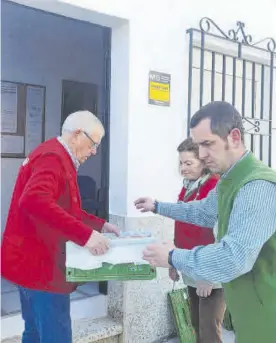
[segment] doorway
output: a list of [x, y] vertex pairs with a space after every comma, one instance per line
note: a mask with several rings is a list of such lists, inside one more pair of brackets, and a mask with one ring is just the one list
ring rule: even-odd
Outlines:
[[[97, 214], [108, 220], [109, 166], [109, 110], [111, 29], [104, 27], [42, 11], [3, 0], [2, 5], [2, 28], [1, 32], [2, 44], [2, 78], [9, 81], [19, 82], [43, 85], [46, 89], [45, 112], [45, 140], [59, 135], [62, 122], [69, 113], [78, 110], [87, 109], [96, 114], [103, 123], [106, 133], [99, 150], [99, 155], [80, 168], [79, 175], [95, 177], [97, 199], [100, 204]], [[106, 290], [106, 284], [91, 283], [81, 286], [72, 296], [72, 320], [83, 317], [92, 317], [105, 316], [107, 311]], [[23, 327], [20, 310], [18, 293], [16, 287], [5, 280], [1, 280], [2, 288], [1, 292], [2, 300], [1, 312], [2, 326], [2, 338], [21, 334]], [[2, 158], [2, 176], [5, 187], [2, 198], [2, 204], [7, 207], [2, 208], [2, 231], [5, 226], [6, 216], [16, 177], [15, 171], [22, 163], [24, 159], [14, 159]], [[17, 56], [22, 57], [18, 61]]]
[[[105, 163], [106, 145], [103, 149], [100, 145], [97, 152], [97, 155], [87, 161], [84, 165], [80, 166], [78, 173], [78, 182], [82, 203], [82, 208], [89, 213], [108, 220], [108, 203], [107, 199], [108, 195], [108, 187], [104, 186], [108, 184], [108, 182], [103, 176], [103, 170], [108, 169]], [[68, 80], [62, 80], [62, 97], [61, 120], [61, 126], [69, 114], [81, 110], [88, 110], [98, 117], [104, 123], [107, 119], [104, 113], [103, 105], [100, 101], [103, 92], [98, 85], [91, 83], [80, 82]], [[107, 294], [107, 282], [91, 282], [78, 288], [74, 296], [81, 297], [88, 297], [96, 293]], [[105, 177], [108, 175], [106, 172]]]

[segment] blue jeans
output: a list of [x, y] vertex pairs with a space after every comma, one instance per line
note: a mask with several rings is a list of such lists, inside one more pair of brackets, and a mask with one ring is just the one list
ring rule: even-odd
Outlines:
[[19, 286], [19, 290], [23, 320], [25, 321], [25, 327], [22, 338], [22, 343], [72, 343], [72, 336], [70, 312], [70, 294], [58, 294], [33, 290], [27, 289]]

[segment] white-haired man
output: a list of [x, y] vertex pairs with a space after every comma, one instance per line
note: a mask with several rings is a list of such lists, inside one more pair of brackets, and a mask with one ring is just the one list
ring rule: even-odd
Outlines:
[[61, 137], [51, 139], [38, 146], [24, 161], [19, 171], [12, 198], [6, 225], [2, 241], [2, 276], [17, 285], [20, 295], [22, 314], [25, 324], [22, 343], [72, 343], [72, 337], [70, 311], [70, 294], [78, 286], [65, 281], [65, 247], [66, 241], [71, 241], [81, 246], [85, 246], [94, 254], [104, 254], [108, 249], [108, 240], [97, 231], [119, 233], [118, 228], [82, 210], [77, 182], [77, 170], [91, 155], [95, 155], [105, 132], [102, 124], [97, 117], [87, 111], [79, 111], [68, 116], [63, 125]]

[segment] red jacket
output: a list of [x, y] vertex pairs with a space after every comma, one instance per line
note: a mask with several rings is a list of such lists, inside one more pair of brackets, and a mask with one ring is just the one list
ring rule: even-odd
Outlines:
[[[214, 242], [214, 237], [212, 231], [208, 228], [206, 228], [187, 223], [176, 221], [175, 224], [175, 244], [177, 248], [188, 249], [190, 250], [196, 246], [202, 245], [206, 245], [210, 244]], [[201, 184], [199, 191], [197, 189], [184, 201], [187, 202], [194, 200], [200, 200], [206, 197], [211, 190], [215, 187], [218, 181], [219, 177], [216, 175], [212, 175], [202, 186]], [[179, 196], [178, 200], [182, 202], [185, 196], [186, 189], [183, 187]]]
[[65, 247], [66, 241], [72, 241], [81, 246], [85, 245], [94, 228], [100, 231], [105, 221], [87, 213], [81, 209], [81, 203], [77, 181], [77, 172], [70, 156], [57, 139], [52, 139], [43, 143], [31, 153], [29, 157], [24, 162], [19, 171], [12, 198], [6, 225], [2, 240], [2, 276], [13, 283], [27, 288], [58, 293], [69, 293], [75, 289], [77, 285], [65, 282]]

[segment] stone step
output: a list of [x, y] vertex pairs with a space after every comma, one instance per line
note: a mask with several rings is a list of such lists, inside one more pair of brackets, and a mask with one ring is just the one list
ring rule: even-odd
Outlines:
[[[89, 319], [84, 319], [73, 322], [73, 343], [119, 343], [121, 334], [123, 333], [123, 329], [122, 324], [109, 317], [103, 317], [105, 318]], [[21, 343], [21, 336], [16, 336], [2, 340], [1, 339], [1, 343]]]

